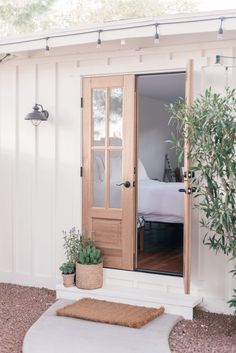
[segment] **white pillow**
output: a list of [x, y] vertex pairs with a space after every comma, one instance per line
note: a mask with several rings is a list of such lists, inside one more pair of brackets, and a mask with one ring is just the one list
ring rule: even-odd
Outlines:
[[141, 160], [139, 158], [138, 161], [138, 179], [141, 180], [148, 180], [150, 179], [147, 174], [144, 166]]
[[[98, 156], [100, 155], [96, 156], [95, 157], [95, 161], [97, 169], [97, 173], [98, 179], [99, 182], [103, 182], [105, 178], [105, 167], [104, 162], [102, 158], [102, 156]], [[95, 179], [96, 181], [96, 176]]]

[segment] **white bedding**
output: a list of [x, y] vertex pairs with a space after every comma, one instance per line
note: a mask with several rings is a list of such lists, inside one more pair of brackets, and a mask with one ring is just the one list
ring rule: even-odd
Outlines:
[[183, 201], [183, 195], [185, 194], [179, 192], [178, 190], [183, 187], [183, 183], [176, 183], [178, 182], [168, 183], [162, 182], [149, 179], [139, 180], [138, 185], [138, 214], [144, 216], [145, 220], [161, 222], [176, 223], [183, 223], [183, 212], [184, 208]]
[[[138, 214], [144, 216], [146, 221], [174, 223], [183, 223], [184, 198], [184, 194], [179, 192], [178, 190], [183, 187], [183, 183], [171, 182], [167, 183], [153, 180], [149, 178], [141, 161], [139, 159], [138, 164], [138, 174], [139, 178], [137, 188], [138, 186]], [[105, 168], [104, 157], [102, 154], [95, 157], [94, 182], [94, 205], [97, 207], [105, 207]], [[121, 207], [121, 190], [124, 191], [123, 187], [117, 186], [115, 184], [122, 182], [121, 171], [122, 168], [120, 155], [118, 154], [113, 154], [113, 158], [111, 158], [111, 167], [110, 177], [111, 181], [110, 190], [111, 207]]]

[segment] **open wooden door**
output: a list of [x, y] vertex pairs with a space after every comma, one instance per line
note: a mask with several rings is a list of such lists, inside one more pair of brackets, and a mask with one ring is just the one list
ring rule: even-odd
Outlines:
[[[185, 294], [190, 294], [190, 286], [191, 264], [191, 211], [192, 207], [191, 184], [192, 175], [191, 170], [191, 162], [188, 157], [189, 153], [190, 145], [188, 141], [185, 141], [184, 152], [184, 183], [185, 191], [184, 200], [184, 241], [183, 258], [184, 262], [183, 266], [184, 278], [184, 290]], [[186, 87], [185, 85], [186, 102], [189, 107], [192, 103], [193, 97], [193, 60], [189, 60], [187, 67], [186, 74]]]
[[124, 75], [120, 76], [89, 77], [83, 79], [83, 197], [83, 233], [94, 240], [103, 253], [104, 267], [132, 270], [134, 258], [135, 218], [135, 165], [136, 127], [135, 104], [135, 79], [133, 75]]

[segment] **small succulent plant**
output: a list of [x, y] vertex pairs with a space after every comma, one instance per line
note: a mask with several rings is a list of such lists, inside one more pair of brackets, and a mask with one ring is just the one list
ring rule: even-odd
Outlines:
[[75, 273], [75, 266], [74, 264], [70, 262], [65, 262], [67, 263], [63, 263], [60, 267], [59, 269], [61, 270], [62, 274], [71, 274]]
[[102, 262], [102, 258], [100, 250], [97, 248], [92, 240], [87, 240], [89, 241], [84, 241], [80, 250], [79, 257], [79, 261], [77, 261], [81, 264], [98, 264]]

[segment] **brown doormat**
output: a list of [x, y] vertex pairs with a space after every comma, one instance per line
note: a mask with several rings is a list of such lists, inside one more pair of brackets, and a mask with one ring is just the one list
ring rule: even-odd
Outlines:
[[117, 325], [126, 326], [133, 328], [139, 328], [151, 321], [159, 316], [164, 313], [164, 307], [156, 308], [150, 308], [118, 303], [87, 298], [82, 298], [84, 299], [79, 300], [74, 303], [57, 310], [56, 313], [59, 316], [63, 316], [76, 318], [98, 322]]

